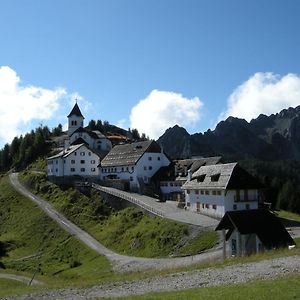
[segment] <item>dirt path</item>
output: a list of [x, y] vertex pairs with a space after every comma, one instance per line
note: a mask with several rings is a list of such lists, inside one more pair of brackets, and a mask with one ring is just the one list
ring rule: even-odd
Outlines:
[[12, 274], [10, 274], [0, 273], [0, 279], [8, 279], [18, 281], [23, 283], [29, 285], [30, 281], [31, 283], [31, 285], [41, 285], [44, 284], [36, 280], [33, 280], [31, 281], [31, 278], [23, 276]]
[[[300, 275], [300, 256], [291, 256], [258, 262], [231, 266], [215, 269], [212, 268], [187, 272], [176, 273], [161, 277], [162, 276], [129, 282], [116, 282], [109, 284], [83, 289], [63, 289], [59, 290], [35, 293], [14, 298], [14, 299], [23, 300], [35, 299], [44, 300], [48, 299], [65, 300], [93, 299], [111, 297], [124, 297], [132, 295], [140, 295], [151, 292], [176, 291], [185, 289], [224, 285], [248, 282], [257, 279], [268, 279], [285, 276], [292, 273]], [[300, 285], [299, 287], [299, 297], [300, 295]]]
[[89, 247], [101, 255], [103, 255], [111, 262], [115, 271], [123, 272], [136, 270], [155, 269], [173, 268], [179, 266], [192, 264], [208, 260], [216, 260], [220, 258], [222, 254], [222, 250], [219, 248], [199, 254], [194, 256], [178, 258], [169, 258], [155, 259], [135, 257], [126, 256], [118, 254], [105, 247], [86, 232], [70, 221], [55, 209], [51, 204], [27, 190], [18, 180], [16, 172], [9, 175], [11, 183], [16, 190], [31, 200], [51, 218], [57, 222], [59, 226], [77, 238]]

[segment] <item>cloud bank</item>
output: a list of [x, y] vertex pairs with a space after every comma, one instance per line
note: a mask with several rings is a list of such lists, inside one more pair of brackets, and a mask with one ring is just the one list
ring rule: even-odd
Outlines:
[[200, 109], [203, 104], [198, 97], [190, 99], [184, 97], [180, 94], [174, 92], [153, 90], [146, 98], [141, 100], [137, 105], [132, 108], [130, 116], [130, 124], [131, 128], [137, 128], [140, 133], [144, 133], [150, 137], [156, 139], [163, 134], [166, 129], [177, 124], [180, 126], [189, 126], [195, 124], [200, 118]]
[[225, 119], [230, 116], [232, 116], [246, 119], [248, 121], [259, 116], [259, 114], [265, 114], [267, 115], [278, 112], [283, 109], [300, 105], [300, 77], [296, 74], [289, 74], [282, 76], [268, 72], [266, 73], [256, 73], [245, 82], [235, 89], [228, 99], [227, 106], [227, 110], [219, 116], [219, 121]]
[[64, 89], [60, 88], [52, 90], [34, 86], [23, 86], [20, 79], [14, 70], [7, 66], [2, 66], [0, 69], [0, 139], [5, 142], [10, 142], [16, 136], [25, 132], [24, 127], [28, 126], [32, 120], [47, 120], [54, 116], [54, 113], [59, 109], [59, 100], [66, 95], [66, 91]]

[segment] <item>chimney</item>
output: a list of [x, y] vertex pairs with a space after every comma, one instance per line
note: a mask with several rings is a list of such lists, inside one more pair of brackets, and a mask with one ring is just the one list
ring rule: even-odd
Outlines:
[[188, 181], [191, 181], [192, 177], [192, 173], [190, 169], [188, 171], [188, 177], [187, 175]]

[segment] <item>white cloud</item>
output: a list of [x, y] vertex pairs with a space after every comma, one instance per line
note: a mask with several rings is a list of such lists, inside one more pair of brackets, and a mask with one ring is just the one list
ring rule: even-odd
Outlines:
[[274, 113], [276, 113], [285, 108], [298, 106], [300, 103], [300, 76], [296, 74], [289, 74], [282, 76], [268, 72], [266, 73], [256, 73], [245, 82], [235, 89], [228, 99], [227, 110], [220, 115], [219, 120], [225, 119], [229, 116], [243, 118], [249, 121], [254, 118], [258, 117], [259, 114], [264, 114], [268, 115]]
[[144, 133], [151, 138], [157, 138], [164, 133], [166, 129], [177, 124], [180, 126], [187, 126], [195, 124], [200, 118], [199, 110], [203, 104], [198, 97], [190, 99], [184, 97], [180, 94], [172, 92], [153, 90], [146, 98], [141, 100], [137, 105], [132, 108], [130, 118], [131, 128], [137, 128], [140, 133]]
[[2, 66], [0, 69], [0, 139], [5, 142], [10, 142], [16, 136], [24, 133], [24, 128], [34, 120], [49, 120], [59, 108], [59, 100], [66, 96], [66, 90], [59, 88], [52, 90], [34, 86], [23, 86], [20, 79], [14, 70], [7, 66]]

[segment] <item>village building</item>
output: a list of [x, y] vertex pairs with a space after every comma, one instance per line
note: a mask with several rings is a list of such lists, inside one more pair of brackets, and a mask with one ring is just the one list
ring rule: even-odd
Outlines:
[[295, 243], [279, 219], [271, 212], [265, 209], [256, 209], [252, 210], [232, 211], [225, 212], [226, 213], [216, 228], [216, 230], [222, 230], [224, 242], [223, 245], [223, 256], [226, 257], [226, 255], [233, 256], [243, 256], [261, 252], [267, 250], [288, 247], [293, 247]]
[[99, 171], [98, 166], [101, 160], [110, 150], [112, 146], [111, 142], [99, 131], [91, 131], [84, 128], [84, 118], [77, 103], [76, 103], [68, 116], [68, 135], [65, 139], [64, 146], [59, 153], [48, 158], [47, 161], [48, 174], [49, 178], [63, 178], [77, 176], [84, 178], [90, 178], [99, 179]]
[[180, 202], [179, 207], [181, 207], [184, 202], [184, 193], [182, 189], [183, 184], [187, 181], [188, 177], [188, 172], [195, 173], [201, 166], [208, 165], [213, 165], [219, 163], [222, 157], [210, 157], [204, 158], [200, 158], [195, 158], [180, 160], [175, 160], [168, 166], [160, 168], [157, 172], [152, 178], [152, 180], [159, 187], [162, 201], [171, 200]]
[[100, 179], [105, 182], [120, 181], [124, 182], [129, 190], [143, 193], [144, 188], [150, 184], [151, 177], [162, 167], [170, 165], [170, 161], [158, 144], [154, 141], [144, 141], [128, 144], [114, 146], [101, 162], [100, 167]]
[[84, 128], [84, 118], [77, 103], [76, 103], [68, 116], [68, 137], [65, 141], [65, 148], [67, 148], [71, 145], [86, 143], [89, 147], [97, 152], [102, 158], [112, 149], [112, 144], [110, 140], [104, 136], [101, 132], [97, 130], [92, 131]]
[[72, 145], [55, 155], [47, 158], [48, 172], [48, 177], [59, 177], [80, 176], [84, 178], [95, 178], [99, 176], [99, 171], [97, 167], [100, 161], [100, 156], [91, 149], [84, 143], [76, 145]]
[[227, 211], [257, 209], [261, 199], [261, 192], [262, 186], [259, 181], [243, 169], [236, 163], [230, 163], [228, 164], [221, 164], [202, 166], [195, 172], [193, 174], [189, 173], [187, 182], [182, 187], [185, 194], [185, 208], [193, 211], [217, 218], [222, 218]]

